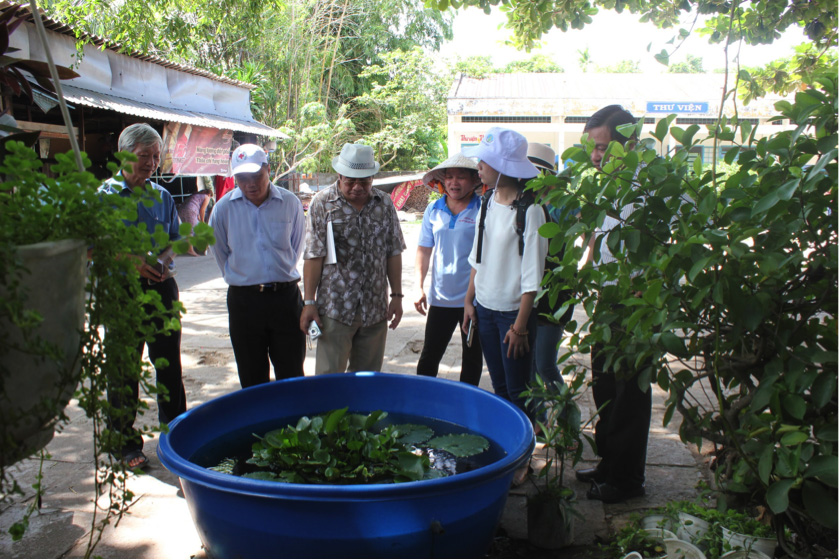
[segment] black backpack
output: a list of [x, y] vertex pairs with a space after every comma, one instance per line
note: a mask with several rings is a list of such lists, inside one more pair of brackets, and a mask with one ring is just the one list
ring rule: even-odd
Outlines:
[[[519, 238], [519, 256], [523, 255], [524, 245], [524, 236], [527, 210], [535, 201], [535, 196], [532, 191], [522, 191], [513, 203], [516, 213], [515, 228]], [[551, 307], [549, 297], [545, 296], [541, 297], [537, 303], [536, 311], [540, 322], [554, 323], [543, 315], [553, 315], [571, 296], [570, 291], [564, 290], [559, 293], [555, 305]], [[481, 264], [483, 235], [485, 227], [485, 222], [488, 205], [494, 193], [494, 189], [488, 189], [482, 197], [478, 228], [478, 234], [476, 262]], [[565, 323], [570, 320], [573, 310], [573, 306], [567, 309], [560, 322]], [[546, 223], [552, 220], [546, 207], [542, 206], [545, 217]], [[544, 270], [548, 270], [552, 264], [546, 255]], [[564, 246], [557, 256], [561, 259], [564, 253]]]
[[[519, 256], [523, 255], [526, 214], [528, 207], [535, 202], [535, 197], [532, 191], [522, 191], [513, 203], [516, 213], [516, 219], [515, 221], [516, 231], [519, 237]], [[483, 234], [485, 227], [485, 221], [488, 205], [494, 193], [494, 189], [488, 189], [482, 196], [478, 227], [478, 232], [477, 253], [476, 262], [481, 264]], [[546, 221], [551, 221], [550, 217], [546, 208], [542, 206]]]

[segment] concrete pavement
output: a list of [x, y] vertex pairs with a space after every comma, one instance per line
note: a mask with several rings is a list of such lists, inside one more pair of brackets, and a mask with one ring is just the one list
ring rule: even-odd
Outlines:
[[[84, 556], [94, 510], [92, 502], [93, 466], [91, 455], [91, 425], [74, 400], [66, 411], [71, 420], [46, 448], [51, 457], [44, 462], [42, 507], [32, 518], [24, 539], [14, 544], [6, 531], [33, 502], [31, 486], [38, 472], [39, 460], [22, 461], [11, 469], [27, 495], [0, 506], [0, 558], [72, 558]], [[177, 258], [180, 297], [188, 312], [183, 319], [182, 357], [187, 398], [190, 408], [240, 388], [227, 327], [226, 287], [212, 256]], [[129, 477], [128, 485], [136, 497], [128, 516], [105, 532], [94, 554], [103, 558], [185, 558], [202, 555], [201, 542], [195, 530], [176, 478], [161, 465], [156, 455], [157, 439], [145, 444], [151, 464], [145, 475]], [[665, 428], [661, 424], [666, 395], [655, 387], [650, 443], [647, 460], [647, 496], [611, 506], [585, 499], [586, 486], [573, 480], [573, 472], [566, 477], [579, 496], [579, 510], [586, 521], [577, 523], [576, 544], [589, 544], [623, 524], [631, 513], [662, 505], [670, 500], [694, 497], [696, 483], [706, 477], [703, 458], [678, 440], [678, 416]], [[414, 263], [419, 223], [402, 223], [408, 248], [403, 257], [404, 315], [399, 328], [389, 331], [383, 371], [413, 375], [422, 345], [425, 319], [413, 309], [415, 289]], [[510, 539], [527, 539], [525, 496], [536, 488], [530, 482], [511, 490], [501, 525]], [[457, 380], [459, 376], [460, 339], [455, 335], [442, 362], [439, 376]], [[584, 418], [596, 411], [588, 391], [580, 400]], [[304, 368], [307, 375], [314, 373], [314, 350], [308, 350]], [[147, 424], [157, 417], [155, 400], [145, 395], [149, 407]], [[480, 386], [491, 392], [490, 379], [485, 369]], [[580, 468], [596, 464], [589, 449]], [[589, 367], [587, 356], [577, 356], [580, 367]], [[585, 320], [581, 310], [577, 309], [578, 321]]]

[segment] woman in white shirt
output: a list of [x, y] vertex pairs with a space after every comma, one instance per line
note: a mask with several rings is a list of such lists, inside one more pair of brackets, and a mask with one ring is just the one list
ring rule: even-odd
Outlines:
[[531, 366], [531, 349], [535, 340], [536, 322], [534, 301], [540, 287], [549, 241], [538, 234], [538, 228], [546, 222], [542, 207], [532, 203], [526, 206], [523, 232], [516, 231], [518, 207], [525, 201], [532, 202], [532, 195], [522, 193], [527, 180], [538, 175], [538, 170], [527, 158], [527, 139], [515, 131], [494, 127], [487, 132], [480, 144], [463, 150], [464, 155], [479, 158], [478, 171], [483, 183], [494, 189], [487, 203], [484, 220], [479, 220], [469, 262], [472, 267], [470, 282], [464, 303], [464, 325], [468, 328], [469, 321], [475, 321], [494, 392], [515, 404], [532, 418], [534, 413], [525, 406], [526, 398], [520, 395], [527, 389]]

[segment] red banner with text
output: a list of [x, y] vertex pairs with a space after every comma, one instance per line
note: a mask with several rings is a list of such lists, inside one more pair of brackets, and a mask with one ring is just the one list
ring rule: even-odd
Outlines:
[[422, 180], [415, 180], [403, 183], [396, 187], [391, 193], [391, 198], [396, 209], [400, 211], [405, 204], [414, 188], [422, 184]]
[[230, 151], [233, 135], [233, 131], [196, 126], [180, 123], [171, 122], [166, 124], [163, 137], [164, 145], [163, 160], [161, 170], [163, 174], [184, 175], [227, 175], [229, 168]]

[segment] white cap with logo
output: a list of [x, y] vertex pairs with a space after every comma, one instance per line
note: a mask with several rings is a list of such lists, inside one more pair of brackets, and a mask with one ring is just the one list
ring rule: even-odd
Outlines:
[[268, 157], [265, 151], [257, 145], [253, 144], [242, 144], [233, 152], [230, 163], [232, 175], [243, 173], [255, 173], [259, 171], [264, 164], [268, 164]]

